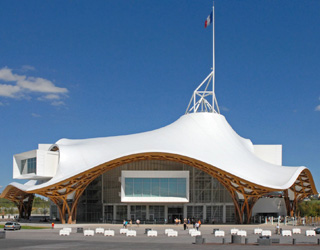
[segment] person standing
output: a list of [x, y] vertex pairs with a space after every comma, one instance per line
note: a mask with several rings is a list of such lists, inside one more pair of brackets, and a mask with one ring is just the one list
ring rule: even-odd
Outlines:
[[195, 225], [197, 232], [199, 229], [199, 223], [197, 222], [196, 221]]

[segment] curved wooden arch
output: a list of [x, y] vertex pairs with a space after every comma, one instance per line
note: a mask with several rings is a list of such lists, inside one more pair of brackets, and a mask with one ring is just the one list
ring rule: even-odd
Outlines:
[[[235, 207], [236, 218], [238, 223], [249, 223], [251, 218], [252, 209], [257, 200], [262, 196], [268, 193], [276, 191], [284, 191], [266, 187], [243, 179], [231, 174], [216, 167], [195, 159], [185, 156], [175, 154], [154, 152], [155, 153], [144, 153], [125, 156], [99, 165], [76, 175], [58, 183], [42, 188], [28, 192], [29, 193], [34, 193], [45, 196], [51, 199], [58, 207], [62, 223], [65, 223], [66, 214], [68, 214], [68, 223], [75, 223], [76, 211], [79, 199], [87, 186], [96, 178], [106, 172], [122, 165], [138, 161], [149, 160], [164, 160], [182, 163], [197, 168], [215, 178], [229, 191], [232, 197]], [[297, 203], [303, 197], [316, 193], [316, 189], [310, 171], [305, 168], [290, 189], [294, 190], [295, 198]], [[67, 198], [72, 196], [72, 202]], [[9, 196], [4, 198], [10, 199]]]
[[0, 196], [1, 198], [5, 198], [13, 202], [17, 206], [19, 213], [19, 218], [28, 219], [29, 219], [32, 209], [32, 205], [34, 198], [34, 193], [28, 193], [21, 190], [9, 184], [1, 194]]

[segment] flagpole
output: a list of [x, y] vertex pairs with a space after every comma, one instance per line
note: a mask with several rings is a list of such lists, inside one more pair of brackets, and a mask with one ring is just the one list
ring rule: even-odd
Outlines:
[[214, 7], [214, 0], [213, 2], [212, 18], [213, 36], [213, 50], [212, 73], [212, 99], [213, 97], [212, 103], [213, 111], [214, 113], [215, 107], [215, 24]]

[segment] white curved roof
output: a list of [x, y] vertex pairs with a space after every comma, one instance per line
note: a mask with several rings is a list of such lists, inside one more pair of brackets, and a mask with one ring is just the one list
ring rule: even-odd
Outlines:
[[231, 127], [226, 120], [224, 116], [216, 113], [193, 113], [184, 115], [179, 119], [173, 123], [165, 127], [148, 132], [130, 135], [78, 140], [62, 139], [56, 142], [60, 152], [60, 158], [57, 173], [51, 180], [40, 185], [24, 187], [24, 191], [30, 191], [39, 189], [57, 183], [102, 164], [125, 156], [142, 153], [154, 152], [175, 154], [195, 159], [206, 163], [238, 177], [261, 186], [281, 190], [288, 189], [295, 181], [305, 167], [285, 167], [271, 164], [262, 160], [254, 155], [252, 142], [239, 136]]

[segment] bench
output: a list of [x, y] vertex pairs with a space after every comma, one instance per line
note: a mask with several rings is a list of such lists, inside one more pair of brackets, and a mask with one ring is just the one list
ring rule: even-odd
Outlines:
[[247, 232], [244, 230], [239, 230], [237, 233], [238, 236], [242, 236], [246, 237], [247, 236]]
[[196, 236], [200, 236], [201, 234], [201, 232], [199, 231], [192, 231], [191, 234], [192, 237]]
[[316, 234], [314, 230], [306, 230], [306, 236], [316, 236]]
[[272, 235], [271, 230], [262, 230], [261, 235], [264, 236], [271, 236]]
[[234, 229], [236, 228], [232, 229], [231, 230], [231, 235], [237, 235], [237, 231], [238, 233], [239, 229]]
[[70, 235], [70, 231], [68, 230], [61, 229], [59, 232], [59, 235], [62, 236], [69, 236]]
[[147, 236], [150, 237], [157, 237], [158, 234], [156, 230], [150, 230], [147, 232]]
[[135, 237], [137, 236], [135, 235], [137, 235], [135, 230], [127, 230], [126, 235], [128, 237], [132, 236]]
[[178, 232], [174, 230], [170, 231], [169, 230], [167, 234], [168, 236], [169, 237], [177, 237], [178, 236]]
[[299, 228], [293, 228], [292, 231], [293, 234], [301, 234], [301, 229]]
[[291, 230], [282, 230], [282, 236], [292, 236], [292, 234]]
[[94, 236], [94, 230], [84, 230], [84, 236]]
[[102, 233], [100, 234], [104, 234], [104, 231], [106, 231], [102, 228], [96, 228], [95, 233], [97, 234]]
[[120, 234], [126, 234], [128, 230], [129, 229], [121, 228], [120, 230]]
[[165, 234], [168, 234], [168, 232], [173, 231], [175, 230], [172, 229], [165, 229]]
[[72, 232], [72, 228], [66, 227], [68, 228], [63, 228], [63, 230], [68, 231], [69, 231], [70, 234]]
[[261, 228], [258, 228], [254, 229], [254, 234], [261, 234], [263, 230]]
[[218, 230], [220, 231], [215, 231], [215, 235], [214, 233], [215, 237], [224, 237], [225, 236], [225, 232], [222, 230]]
[[104, 232], [104, 236], [114, 236], [115, 234], [114, 230], [105, 230]]

